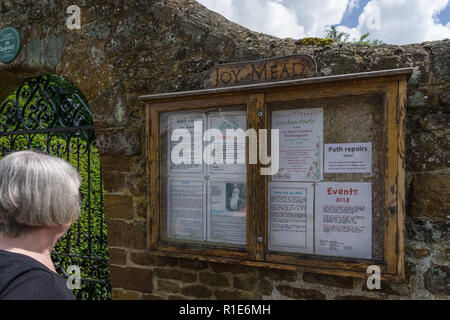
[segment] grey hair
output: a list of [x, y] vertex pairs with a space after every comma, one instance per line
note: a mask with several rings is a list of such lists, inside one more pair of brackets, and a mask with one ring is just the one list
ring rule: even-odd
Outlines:
[[81, 184], [81, 178], [79, 174], [69, 163], [62, 159], [31, 151], [20, 151], [8, 155], [0, 160], [0, 232], [9, 237], [16, 237], [35, 228], [50, 226], [62, 226], [73, 222], [80, 217], [80, 209], [79, 188]]

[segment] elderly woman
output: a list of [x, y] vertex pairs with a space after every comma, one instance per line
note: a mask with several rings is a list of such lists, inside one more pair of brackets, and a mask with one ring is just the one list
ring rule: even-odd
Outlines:
[[66, 285], [66, 281], [56, 273], [50, 254], [55, 244], [60, 237], [65, 234], [69, 227], [80, 215], [80, 195], [79, 190], [81, 179], [76, 170], [67, 162], [58, 158], [30, 151], [20, 151], [9, 155], [0, 160], [0, 299], [75, 299]]

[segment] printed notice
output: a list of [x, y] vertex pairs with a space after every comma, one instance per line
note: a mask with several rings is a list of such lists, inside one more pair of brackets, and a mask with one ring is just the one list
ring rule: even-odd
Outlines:
[[372, 173], [372, 143], [343, 143], [341, 144], [325, 144], [325, 162], [324, 169], [325, 173]]
[[184, 181], [169, 180], [168, 187], [168, 211], [167, 220], [168, 236], [172, 238], [194, 240], [205, 240], [205, 235], [204, 230], [206, 226], [204, 217], [205, 207], [204, 195], [206, 191], [203, 181]]
[[[246, 139], [245, 135], [246, 127], [246, 112], [222, 112], [218, 113], [213, 113], [210, 118], [210, 127], [222, 131], [222, 137], [223, 149], [223, 164], [212, 164], [210, 167], [211, 174], [218, 174], [222, 173], [227, 174], [234, 174], [238, 173], [245, 174], [246, 170], [245, 157], [246, 159]], [[228, 130], [229, 135], [226, 134]]]
[[[169, 167], [169, 174], [178, 173], [203, 173], [202, 159], [198, 160], [194, 155], [202, 155], [204, 122], [202, 115], [196, 114], [178, 114], [174, 115], [171, 115], [168, 120], [168, 154], [167, 152]], [[171, 141], [172, 133], [178, 129], [184, 130], [189, 134], [185, 137], [181, 137], [178, 141]], [[182, 150], [176, 155], [183, 159], [183, 163], [175, 164], [172, 158], [172, 153], [176, 147], [175, 151], [180, 150]], [[194, 123], [202, 124], [196, 127]]]
[[273, 181], [321, 181], [323, 176], [322, 171], [323, 145], [323, 108], [315, 108], [313, 109], [300, 109], [277, 111], [272, 112], [272, 129], [279, 129], [279, 170], [277, 174], [273, 176]]
[[359, 183], [347, 182], [345, 183], [335, 182], [316, 183], [315, 198], [315, 248], [316, 254], [322, 255], [371, 259], [372, 245], [371, 241], [372, 233], [372, 208], [371, 183]]
[[212, 241], [242, 245], [246, 245], [246, 184], [243, 182], [233, 182], [211, 181], [209, 185], [210, 195], [209, 212], [210, 210], [208, 241]]
[[269, 250], [300, 253], [313, 253], [313, 222], [314, 184], [310, 183], [269, 182]]

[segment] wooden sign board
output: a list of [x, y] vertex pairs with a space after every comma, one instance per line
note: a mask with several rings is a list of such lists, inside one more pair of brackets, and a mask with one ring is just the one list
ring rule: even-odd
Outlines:
[[289, 56], [237, 63], [230, 63], [217, 66], [210, 74], [206, 86], [209, 88], [213, 88], [233, 86], [249, 84], [308, 78], [317, 76], [317, 64], [313, 57], [304, 54]]

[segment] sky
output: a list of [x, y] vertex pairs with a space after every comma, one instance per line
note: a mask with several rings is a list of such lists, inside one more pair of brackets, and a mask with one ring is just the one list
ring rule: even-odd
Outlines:
[[352, 39], [359, 39], [361, 35], [370, 32], [369, 39], [377, 39], [389, 44], [406, 44], [450, 38], [450, 9], [449, 0], [196, 0], [211, 10], [215, 11], [227, 18], [254, 31], [265, 33], [281, 38], [290, 37], [296, 39], [307, 37], [323, 37], [324, 31], [332, 25], [336, 25], [339, 30], [349, 33]]

